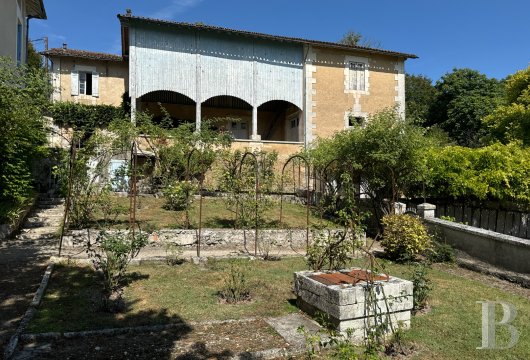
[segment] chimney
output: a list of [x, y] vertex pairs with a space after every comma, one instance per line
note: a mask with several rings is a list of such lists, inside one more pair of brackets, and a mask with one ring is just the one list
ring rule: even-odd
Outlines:
[[63, 43], [63, 49], [66, 50], [67, 48], [67, 43]]
[[132, 17], [132, 11], [129, 7], [127, 10], [126, 8], [126, 16], [130, 17], [131, 15]]

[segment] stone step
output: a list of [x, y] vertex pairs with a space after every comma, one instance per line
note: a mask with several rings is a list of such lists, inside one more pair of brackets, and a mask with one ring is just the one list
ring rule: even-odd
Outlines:
[[44, 233], [54, 233], [58, 230], [58, 226], [40, 226], [42, 227], [22, 228], [21, 230], [21, 234], [25, 234]]
[[46, 199], [39, 199], [37, 203], [40, 204], [56, 204], [56, 205], [65, 203], [65, 199], [63, 198], [48, 198]]
[[38, 203], [36, 207], [38, 208], [36, 209], [53, 209], [61, 207], [63, 207], [63, 205], [61, 204], [46, 204]]
[[57, 227], [61, 225], [63, 223], [59, 220], [61, 219], [38, 218], [30, 218], [26, 219], [23, 225], [23, 229], [32, 229], [36, 228], [52, 226]]
[[18, 240], [44, 240], [57, 238], [59, 236], [55, 233], [44, 233], [40, 234], [36, 233], [31, 233], [27, 234], [20, 234], [16, 235], [15, 239]]

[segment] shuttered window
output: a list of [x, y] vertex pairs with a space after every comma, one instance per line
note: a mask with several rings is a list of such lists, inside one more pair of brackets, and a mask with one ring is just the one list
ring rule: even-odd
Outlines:
[[72, 86], [71, 95], [78, 95], [99, 96], [99, 74], [96, 72], [79, 71], [74, 71], [71, 75], [72, 82]]
[[348, 90], [366, 91], [365, 78], [365, 64], [358, 62], [349, 62], [349, 73]]

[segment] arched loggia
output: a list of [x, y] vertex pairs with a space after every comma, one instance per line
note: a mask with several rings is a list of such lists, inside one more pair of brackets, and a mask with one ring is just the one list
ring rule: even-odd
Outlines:
[[257, 116], [258, 122], [258, 132], [261, 136], [261, 140], [294, 142], [300, 142], [303, 138], [303, 132], [302, 111], [295, 105], [289, 102], [282, 100], [273, 100], [264, 103], [258, 107], [258, 112]]
[[251, 134], [252, 124], [252, 106], [244, 100], [233, 96], [222, 95], [212, 97], [203, 102], [201, 108], [201, 113], [202, 119], [212, 119], [216, 120], [216, 126], [221, 130], [225, 130], [231, 133], [234, 139], [249, 139]]
[[137, 110], [152, 114], [154, 123], [161, 123], [166, 116], [166, 111], [170, 118], [170, 123], [165, 125], [170, 125], [176, 127], [184, 123], [194, 123], [196, 118], [196, 104], [194, 100], [183, 94], [176, 92], [164, 90], [154, 91], [144, 94], [138, 100]]

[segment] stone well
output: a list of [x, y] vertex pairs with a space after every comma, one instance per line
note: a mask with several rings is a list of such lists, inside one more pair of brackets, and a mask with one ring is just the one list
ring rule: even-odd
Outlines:
[[353, 340], [359, 342], [365, 339], [368, 328], [373, 328], [375, 324], [387, 323], [386, 332], [391, 332], [391, 328], [387, 318], [389, 315], [394, 329], [398, 329], [398, 324], [403, 328], [410, 328], [411, 311], [413, 307], [413, 285], [411, 281], [385, 275], [376, 275], [373, 279], [372, 301], [370, 306], [370, 292], [367, 278], [371, 276], [371, 272], [355, 268], [332, 272], [323, 272], [303, 271], [294, 273], [294, 289], [299, 307], [308, 314], [313, 315], [317, 312], [328, 314], [329, 320], [339, 332], [346, 333], [346, 329], [352, 329]]

